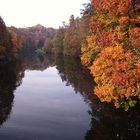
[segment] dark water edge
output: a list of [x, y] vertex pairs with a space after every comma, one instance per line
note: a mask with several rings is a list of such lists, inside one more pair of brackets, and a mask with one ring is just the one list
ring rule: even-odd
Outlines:
[[[35, 56], [22, 57], [21, 61], [0, 65], [0, 135], [0, 139], [5, 140], [16, 140], [20, 139], [33, 140], [35, 139], [40, 140], [110, 140], [140, 140], [140, 108], [139, 104], [135, 107], [126, 112], [120, 109], [115, 109], [111, 104], [101, 103], [97, 97], [93, 93], [93, 89], [95, 84], [92, 77], [87, 69], [82, 66], [79, 60], [72, 58], [59, 56], [55, 57], [50, 55], [43, 58], [39, 58]], [[33, 83], [39, 85], [36, 87], [34, 87]], [[50, 87], [46, 87], [47, 84], [51, 86]], [[53, 83], [51, 85], [51, 79]], [[47, 95], [46, 92], [45, 87], [47, 90]], [[33, 79], [32, 82], [29, 80]]]

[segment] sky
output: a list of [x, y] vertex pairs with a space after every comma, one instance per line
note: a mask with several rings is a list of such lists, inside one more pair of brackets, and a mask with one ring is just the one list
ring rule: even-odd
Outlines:
[[37, 24], [42, 24], [43, 26], [57, 28], [60, 26], [62, 26], [62, 22], [65, 21], [67, 24], [69, 19], [69, 18], [72, 14], [75, 16], [80, 16], [80, 9], [83, 9], [82, 3], [87, 3], [90, 1], [88, 0], [0, 0], [0, 15], [3, 19], [5, 22], [7, 26], [24, 27], [28, 27], [33, 26]]

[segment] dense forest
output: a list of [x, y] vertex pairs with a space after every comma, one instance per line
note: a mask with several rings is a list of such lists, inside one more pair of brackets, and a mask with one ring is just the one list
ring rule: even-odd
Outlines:
[[14, 32], [19, 38], [20, 36], [21, 46], [19, 47], [22, 47], [22, 52], [26, 54], [29, 53], [30, 53], [30, 54], [35, 52], [35, 50], [39, 49], [44, 47], [46, 41], [48, 41], [48, 42], [53, 39], [54, 36], [56, 32], [56, 29], [51, 28], [47, 28], [39, 24], [38, 25], [31, 27], [23, 28], [9, 27], [9, 31], [12, 32]]
[[140, 29], [140, 1], [138, 0], [94, 0], [90, 0], [92, 1], [84, 5], [84, 9], [81, 10], [81, 17], [74, 17], [74, 15], [70, 16], [68, 24], [64, 23], [62, 27], [59, 27], [59, 29], [47, 28], [39, 24], [35, 26], [26, 28], [6, 27], [4, 21], [0, 17], [0, 62], [4, 59], [10, 60], [12, 58], [17, 58], [20, 53], [27, 54], [31, 54], [36, 53], [40, 56], [47, 54], [52, 54], [66, 56], [76, 57], [81, 58], [81, 61], [84, 66], [90, 69], [91, 73], [93, 76], [97, 85], [94, 89], [93, 93], [97, 95], [102, 102], [113, 102], [116, 108], [123, 108], [127, 111], [131, 107], [135, 106], [136, 103], [140, 97]]

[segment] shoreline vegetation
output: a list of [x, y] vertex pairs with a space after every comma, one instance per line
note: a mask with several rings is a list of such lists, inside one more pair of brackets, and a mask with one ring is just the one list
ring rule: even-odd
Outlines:
[[94, 78], [97, 85], [93, 90], [93, 94], [96, 94], [101, 101], [102, 102], [110, 102], [114, 104], [116, 108], [122, 108], [127, 111], [130, 107], [134, 107], [137, 102], [139, 102], [140, 94], [140, 4], [139, 0], [113, 0], [109, 1], [103, 0], [92, 0], [88, 4], [83, 4], [84, 8], [81, 11], [81, 17], [74, 17], [74, 15], [71, 15], [68, 24], [64, 23], [63, 26], [58, 29], [51, 28], [47, 28], [39, 24], [35, 26], [25, 28], [7, 27], [0, 16], [0, 65], [7, 63], [18, 61], [20, 55], [31, 55], [37, 53], [40, 58], [43, 59], [43, 56], [49, 54], [74, 57], [79, 58], [84, 66], [89, 69]]

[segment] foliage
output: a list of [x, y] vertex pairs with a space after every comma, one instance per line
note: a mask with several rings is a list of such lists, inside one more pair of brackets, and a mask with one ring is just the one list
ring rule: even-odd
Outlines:
[[42, 49], [47, 53], [52, 53], [53, 46], [53, 42], [52, 39], [46, 38], [44, 45]]
[[0, 55], [1, 55], [5, 54], [8, 50], [9, 45], [10, 41], [10, 37], [5, 24], [2, 18], [0, 16]]
[[20, 39], [14, 31], [8, 30], [8, 29], [5, 24], [1, 17], [0, 18], [0, 55], [3, 56], [7, 57], [14, 56], [20, 51], [21, 47], [21, 41]]
[[135, 57], [131, 51], [129, 51], [125, 52], [123, 48], [121, 46], [117, 46], [115, 47], [108, 47], [102, 50], [98, 57], [94, 62], [91, 68], [90, 67], [91, 71], [95, 77], [95, 81], [98, 85], [98, 87], [96, 87], [94, 91], [97, 96], [103, 101], [109, 102], [113, 102], [117, 108], [119, 107], [123, 107], [127, 110], [129, 106], [135, 106], [133, 105], [137, 102], [130, 97], [132, 97], [136, 96], [140, 97], [140, 85], [139, 78], [140, 80], [139, 69], [137, 63], [135, 63]]
[[49, 46], [51, 41], [53, 38], [55, 34], [56, 30], [52, 28], [47, 28], [39, 24], [38, 25], [31, 27], [24, 28], [20, 28], [10, 27], [10, 30], [15, 32], [21, 39], [21, 43], [23, 47], [22, 48], [22, 52], [26, 54], [27, 54], [31, 53], [30, 54], [35, 52], [35, 50], [41, 48]]
[[80, 49], [81, 44], [83, 39], [83, 35], [80, 29], [80, 19], [78, 18], [75, 19], [73, 15], [72, 15], [69, 20], [70, 21], [69, 25], [66, 29], [66, 30], [63, 42], [64, 48], [64, 53], [63, 51], [64, 55], [66, 55], [79, 56], [81, 52]]
[[90, 28], [91, 36], [87, 38], [87, 43], [82, 46], [82, 55], [81, 59], [83, 64], [91, 68], [91, 72], [95, 77], [95, 81], [97, 82], [97, 86], [94, 91], [97, 96], [103, 101], [109, 102], [113, 102], [117, 108], [122, 107], [127, 110], [130, 106], [134, 106], [136, 102], [132, 99], [135, 97], [140, 97], [140, 80], [139, 71], [140, 43], [140, 10], [139, 1], [135, 0], [92, 0], [92, 4], [93, 4], [96, 10], [96, 14], [91, 18]]
[[53, 42], [53, 46], [55, 50], [55, 54], [63, 54], [63, 51], [64, 47], [63, 42], [65, 34], [65, 28], [64, 27], [60, 27], [57, 32], [55, 36], [54, 37]]
[[41, 49], [37, 49], [36, 52], [38, 56], [44, 56], [45, 54], [45, 52], [43, 48], [39, 48]]
[[83, 4], [84, 8], [85, 9], [81, 9], [81, 16], [82, 14], [81, 21], [81, 25], [82, 33], [83, 31], [85, 38], [88, 34], [89, 36], [90, 31], [89, 33], [90, 26], [88, 25], [90, 25], [90, 21], [91, 17], [95, 14], [95, 10], [93, 4], [92, 6], [91, 2], [87, 3], [85, 3]]
[[11, 38], [12, 46], [13, 46], [11, 50], [11, 51], [13, 54], [17, 54], [21, 49], [22, 47], [22, 43], [20, 37], [13, 31], [9, 29], [10, 36]]
[[82, 64], [88, 67], [89, 66], [91, 66], [94, 59], [98, 53], [99, 51], [94, 41], [93, 36], [88, 36], [86, 39], [87, 42], [81, 46], [81, 50], [82, 54], [81, 58]]

